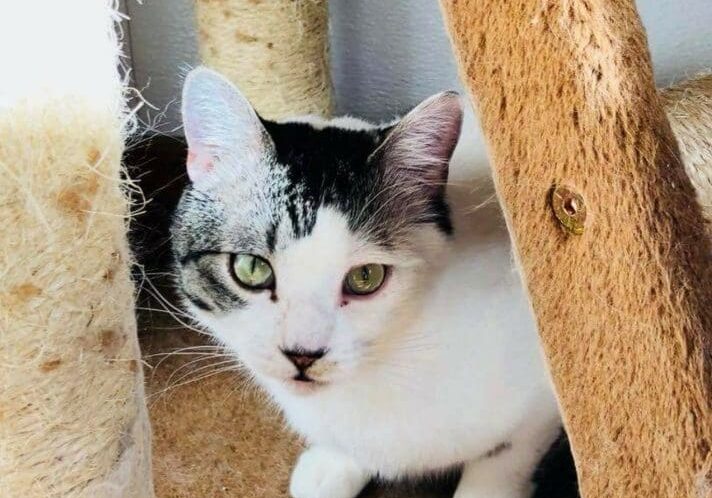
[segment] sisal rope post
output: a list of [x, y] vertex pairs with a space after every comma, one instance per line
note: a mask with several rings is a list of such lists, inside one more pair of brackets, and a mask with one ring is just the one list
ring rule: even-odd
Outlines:
[[667, 116], [679, 146], [681, 156], [687, 173], [697, 193], [698, 199], [708, 224], [708, 229], [712, 229], [712, 74], [697, 77], [665, 89], [661, 93]]
[[328, 59], [328, 0], [196, 0], [195, 6], [200, 54], [204, 64], [222, 73], [240, 88], [263, 118], [276, 119], [305, 114], [314, 114], [328, 117], [331, 113], [332, 105], [331, 83]]
[[[705, 236], [702, 212], [655, 89], [646, 39], [633, 0], [569, 0], [558, 2], [535, 0], [440, 0], [464, 83], [478, 107], [492, 158], [496, 184], [529, 295], [575, 457], [583, 498], [644, 497], [706, 498], [712, 496], [712, 420], [711, 401], [712, 269], [710, 240]], [[566, 216], [552, 211], [553, 186], [566, 186], [583, 201], [563, 205], [580, 223], [584, 206], [587, 214], [579, 236], [564, 228]]]
[[0, 84], [0, 323], [0, 495], [5, 498], [148, 498], [152, 496], [149, 432], [133, 305], [134, 291], [129, 272], [130, 258], [126, 236], [128, 204], [120, 176], [126, 118], [118, 69], [119, 53], [112, 2], [91, 0], [60, 2], [34, 0], [15, 3], [0, 19], [0, 51], [5, 69]]

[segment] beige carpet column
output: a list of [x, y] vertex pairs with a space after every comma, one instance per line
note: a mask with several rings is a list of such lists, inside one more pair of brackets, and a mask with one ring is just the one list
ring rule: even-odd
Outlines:
[[704, 231], [703, 215], [654, 85], [647, 43], [633, 0], [510, 0], [441, 0], [462, 76], [480, 113], [491, 154], [499, 198], [505, 210], [570, 437], [585, 498], [700, 498], [712, 496], [711, 341], [712, 327], [712, 249]]

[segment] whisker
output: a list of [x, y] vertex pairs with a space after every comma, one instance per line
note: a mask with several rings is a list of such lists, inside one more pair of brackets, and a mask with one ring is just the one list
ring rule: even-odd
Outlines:
[[144, 278], [144, 282], [151, 286], [151, 290], [147, 289], [146, 290], [163, 305], [166, 306], [165, 311], [170, 314], [175, 320], [186, 328], [200, 334], [210, 336], [210, 334], [191, 325], [182, 320], [178, 317], [178, 314], [188, 317], [188, 315], [168, 301], [153, 284], [150, 279]]
[[167, 355], [176, 354], [202, 354], [201, 351], [207, 350], [211, 351], [220, 350], [225, 350], [224, 346], [216, 345], [198, 345], [194, 346], [190, 346], [176, 349], [164, 352], [151, 354], [149, 355], [144, 355], [144, 358]]
[[[229, 353], [217, 353], [213, 351], [209, 351], [205, 352], [171, 352], [163, 354], [163, 357], [152, 367], [156, 369], [167, 360], [175, 356], [180, 356], [184, 355], [189, 356], [198, 356], [199, 358], [193, 361], [208, 359], [211, 358], [222, 358], [230, 356], [234, 356]], [[185, 367], [186, 363], [179, 368], [179, 370]], [[191, 364], [193, 362], [188, 362], [187, 365]]]
[[[136, 306], [135, 309], [141, 311], [160, 313], [169, 314], [167, 315], [174, 316], [175, 313], [171, 311], [170, 310], [157, 308], [141, 306]], [[187, 318], [190, 318], [190, 316], [186, 314], [182, 315]]]
[[[226, 367], [204, 374], [193, 379], [188, 380], [182, 383], [169, 386], [159, 391], [150, 394], [150, 395], [146, 397], [154, 403], [158, 401], [160, 396], [171, 390], [174, 390], [187, 385], [204, 380], [211, 377], [219, 374], [237, 370], [236, 366], [229, 366], [231, 367]], [[155, 396], [156, 400], [152, 400]]]
[[191, 375], [205, 370], [211, 368], [216, 368], [230, 363], [234, 363], [235, 359], [233, 358], [226, 360], [210, 363], [194, 369], [190, 369], [190, 365], [213, 359], [210, 357], [203, 357], [190, 361], [176, 369], [172, 372], [166, 382], [166, 383], [170, 384], [172, 380], [181, 370], [188, 369], [188, 371], [177, 379], [176, 378], [176, 383], [180, 382]]

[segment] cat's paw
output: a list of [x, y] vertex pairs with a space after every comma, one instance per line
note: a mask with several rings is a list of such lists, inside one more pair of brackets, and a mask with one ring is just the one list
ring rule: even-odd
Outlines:
[[299, 458], [291, 477], [290, 488], [290, 493], [293, 498], [355, 498], [369, 481], [369, 476], [351, 459], [345, 455], [320, 447], [313, 447], [303, 452]]

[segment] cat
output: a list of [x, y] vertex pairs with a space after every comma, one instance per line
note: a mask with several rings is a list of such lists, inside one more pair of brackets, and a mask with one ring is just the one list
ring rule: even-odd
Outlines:
[[400, 120], [379, 126], [353, 118], [306, 118], [277, 122], [261, 119], [235, 86], [213, 70], [196, 68], [185, 78], [181, 111], [188, 148], [187, 172], [191, 182], [180, 199], [171, 229], [178, 291], [191, 315], [231, 351], [282, 410], [288, 423], [310, 444], [297, 460], [289, 488], [293, 498], [354, 498], [372, 478], [393, 479], [425, 475], [461, 465], [464, 469], [455, 493], [456, 498], [524, 498], [531, 495], [534, 468], [561, 431], [559, 411], [539, 347], [534, 323], [510, 254], [507, 233], [498, 209], [474, 209], [466, 182], [448, 180], [450, 162], [461, 178], [468, 177], [466, 146], [458, 146], [463, 116], [462, 101], [455, 92], [443, 92], [427, 99]]

